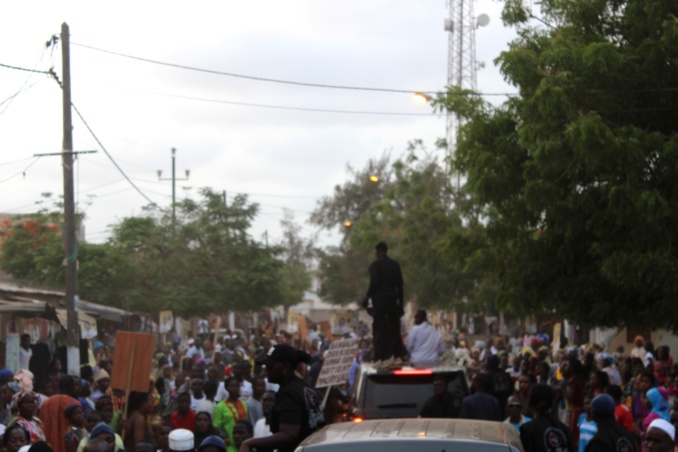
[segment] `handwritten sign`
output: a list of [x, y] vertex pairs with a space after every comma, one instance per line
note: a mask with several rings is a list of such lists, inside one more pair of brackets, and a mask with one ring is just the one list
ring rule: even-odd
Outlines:
[[346, 384], [348, 373], [358, 348], [359, 339], [345, 339], [341, 340], [333, 341], [326, 355], [317, 381], [315, 387], [318, 388]]
[[155, 336], [152, 334], [134, 333], [122, 331], [116, 332], [116, 345], [113, 360], [116, 364], [113, 368], [113, 373], [111, 376], [111, 385], [114, 389], [125, 390], [128, 395], [130, 391], [149, 392], [149, 383], [152, 366], [153, 354], [155, 350]]

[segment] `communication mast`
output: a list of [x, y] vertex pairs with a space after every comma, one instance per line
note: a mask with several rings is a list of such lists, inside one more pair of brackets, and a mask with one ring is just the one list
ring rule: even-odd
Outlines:
[[[475, 35], [476, 29], [480, 26], [486, 26], [489, 22], [489, 16], [482, 14], [476, 17], [474, 11], [474, 0], [448, 0], [449, 18], [445, 19], [444, 25], [445, 31], [449, 33], [448, 76], [447, 85], [477, 92], [477, 71]], [[449, 157], [453, 157], [456, 147], [456, 135], [462, 120], [457, 114], [447, 113], [447, 140]], [[459, 189], [459, 180], [457, 186]]]

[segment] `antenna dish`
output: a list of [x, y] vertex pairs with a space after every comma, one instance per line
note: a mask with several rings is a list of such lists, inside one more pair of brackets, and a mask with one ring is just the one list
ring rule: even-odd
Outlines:
[[490, 17], [486, 14], [480, 14], [477, 18], [477, 26], [482, 27], [483, 27], [487, 26], [490, 22]]

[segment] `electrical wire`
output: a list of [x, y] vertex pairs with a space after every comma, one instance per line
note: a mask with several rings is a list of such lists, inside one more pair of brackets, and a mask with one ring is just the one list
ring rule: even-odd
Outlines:
[[44, 71], [14, 66], [1, 63], [0, 62], [0, 67], [4, 67], [10, 69], [23, 71], [28, 72], [38, 73], [43, 74], [50, 75], [53, 73], [50, 71]]
[[26, 171], [36, 163], [40, 158], [36, 157], [28, 166], [21, 171], [5, 179], [1, 180], [0, 179], [0, 184], [1, 184], [10, 180], [20, 175], [24, 175], [25, 176]]
[[81, 191], [82, 193], [86, 193], [97, 190], [101, 188], [119, 183], [125, 181], [125, 179], [119, 179], [114, 181], [99, 185], [99, 186], [92, 187]]
[[122, 175], [142, 197], [148, 201], [151, 205], [158, 205], [153, 201], [143, 192], [134, 183], [121, 168], [96, 135], [75, 105], [72, 102], [71, 105], [74, 110], [87, 129], [109, 159]]
[[298, 107], [274, 105], [268, 104], [260, 104], [221, 100], [188, 96], [176, 95], [164, 93], [152, 92], [147, 93], [163, 96], [191, 100], [214, 103], [226, 104], [242, 106], [275, 109], [314, 112], [331, 113], [354, 114], [377, 115], [400, 116], [441, 116], [436, 113], [415, 113], [393, 112], [369, 111], [330, 109], [325, 109]]
[[400, 93], [406, 93], [411, 94], [415, 92], [420, 92], [430, 94], [435, 94], [435, 91], [428, 91], [382, 88], [335, 85], [303, 82], [277, 79], [246, 75], [194, 67], [172, 63], [163, 62], [146, 58], [121, 53], [103, 49], [79, 43], [71, 42], [72, 45], [126, 58], [169, 67], [232, 77], [258, 81], [310, 87], [349, 90], [370, 91]]
[[10, 161], [8, 162], [0, 163], [0, 166], [5, 166], [17, 163], [22, 162], [33, 159], [35, 157], [27, 157], [22, 159]]

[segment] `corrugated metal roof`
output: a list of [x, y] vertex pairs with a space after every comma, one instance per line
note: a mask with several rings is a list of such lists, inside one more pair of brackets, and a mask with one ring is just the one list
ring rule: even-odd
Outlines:
[[374, 420], [359, 422], [348, 422], [333, 424], [317, 432], [306, 439], [300, 446], [310, 446], [325, 443], [380, 441], [386, 439], [418, 439], [467, 441], [503, 444], [522, 450], [522, 445], [515, 429], [498, 422], [452, 419], [400, 419]]
[[[86, 301], [80, 299], [78, 303], [79, 308], [89, 314], [98, 316], [102, 319], [122, 323], [126, 315], [132, 315], [133, 313], [117, 308]], [[15, 299], [30, 299], [30, 295], [39, 296], [55, 297], [60, 299], [59, 305], [63, 307], [63, 298], [65, 294], [59, 291], [39, 289], [24, 287], [15, 284], [7, 283], [0, 283], [0, 292], [11, 293]]]

